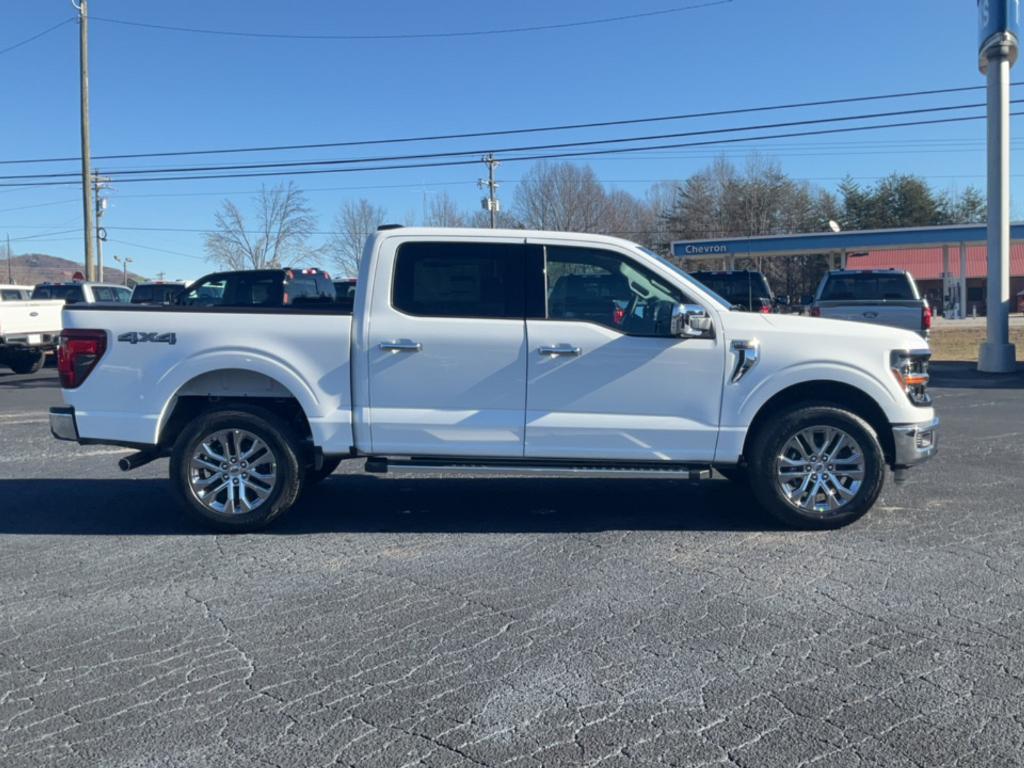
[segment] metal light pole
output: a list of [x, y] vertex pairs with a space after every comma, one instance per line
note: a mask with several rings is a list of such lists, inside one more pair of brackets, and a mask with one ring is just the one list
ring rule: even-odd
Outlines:
[[85, 252], [85, 275], [87, 280], [95, 280], [95, 256], [93, 244], [93, 217], [91, 159], [90, 138], [89, 102], [88, 47], [88, 0], [71, 0], [72, 5], [79, 11], [80, 37], [80, 98], [83, 212], [83, 224]]
[[1021, 21], [1021, 0], [978, 0], [980, 38], [979, 43], [979, 68], [987, 75], [988, 217], [987, 339], [980, 347], [978, 366], [979, 371], [998, 373], [1013, 372], [1017, 366], [1015, 346], [1009, 342], [1010, 191], [1009, 186], [1010, 145], [1009, 100], [1010, 70], [1017, 58], [1019, 33]]
[[120, 257], [114, 254], [113, 259], [117, 262], [123, 264], [123, 285], [128, 286], [128, 264], [134, 260], [130, 257]]

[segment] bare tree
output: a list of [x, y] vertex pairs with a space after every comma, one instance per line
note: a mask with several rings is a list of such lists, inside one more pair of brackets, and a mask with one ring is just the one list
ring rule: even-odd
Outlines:
[[254, 214], [252, 228], [247, 224], [246, 217], [234, 202], [226, 199], [215, 216], [216, 229], [205, 234], [205, 248], [209, 259], [228, 269], [261, 268], [280, 265], [290, 259], [307, 252], [306, 241], [316, 228], [316, 221], [302, 191], [290, 181], [268, 189], [265, 185], [254, 199]]
[[334, 231], [328, 242], [327, 247], [337, 267], [347, 275], [355, 276], [358, 272], [364, 246], [366, 240], [386, 218], [386, 209], [371, 204], [366, 198], [343, 203], [335, 218]]
[[593, 232], [602, 231], [602, 222], [607, 213], [607, 195], [590, 166], [579, 166], [569, 162], [550, 163], [539, 161], [525, 174], [516, 190], [514, 198], [514, 212], [526, 228], [564, 231]]
[[430, 195], [424, 206], [424, 225], [428, 226], [449, 227], [463, 227], [467, 225], [466, 217], [459, 210], [453, 198], [445, 190], [433, 195]]

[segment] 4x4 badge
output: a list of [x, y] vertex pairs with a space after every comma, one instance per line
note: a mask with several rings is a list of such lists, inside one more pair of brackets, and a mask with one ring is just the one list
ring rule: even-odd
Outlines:
[[151, 342], [156, 343], [166, 343], [172, 345], [176, 344], [176, 334], [172, 332], [170, 333], [146, 332], [128, 332], [119, 335], [116, 339], [120, 342], [126, 342], [130, 344], [145, 343]]

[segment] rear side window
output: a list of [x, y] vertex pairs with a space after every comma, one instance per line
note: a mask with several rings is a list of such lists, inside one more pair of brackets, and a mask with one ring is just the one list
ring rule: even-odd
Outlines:
[[0, 297], [4, 301], [17, 301], [23, 298], [20, 291], [16, 290], [11, 290], [5, 289], [0, 291]]
[[32, 299], [63, 299], [67, 303], [75, 303], [84, 301], [84, 294], [81, 286], [77, 285], [57, 285], [45, 286], [36, 286], [32, 294]]
[[259, 306], [281, 306], [283, 302], [283, 272], [241, 272], [228, 275], [213, 275], [200, 281], [182, 293], [178, 300], [180, 304], [207, 307], [215, 306], [236, 307]]
[[524, 268], [525, 246], [513, 244], [427, 242], [400, 245], [396, 259], [392, 300], [395, 308], [410, 315], [439, 317], [506, 318], [523, 319], [525, 315], [525, 275]]
[[840, 301], [847, 300], [858, 301], [881, 300], [912, 300], [916, 299], [912, 285], [907, 275], [898, 273], [892, 274], [864, 273], [860, 274], [844, 274], [829, 277], [822, 292], [821, 301]]

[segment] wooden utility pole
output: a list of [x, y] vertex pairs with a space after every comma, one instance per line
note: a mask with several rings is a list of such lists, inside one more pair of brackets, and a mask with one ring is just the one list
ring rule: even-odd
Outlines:
[[6, 251], [8, 271], [8, 281], [10, 284], [14, 284], [13, 272], [12, 251], [11, 251], [9, 234], [7, 234]]
[[496, 196], [496, 191], [499, 185], [495, 180], [494, 170], [501, 163], [494, 157], [493, 153], [489, 153], [481, 159], [488, 167], [488, 179], [485, 181], [482, 179], [477, 182], [481, 189], [486, 189], [488, 193], [483, 201], [483, 208], [489, 211], [490, 217], [490, 228], [496, 228], [496, 223], [497, 215], [500, 210], [500, 202]]
[[83, 227], [85, 251], [85, 275], [87, 280], [95, 280], [95, 254], [93, 242], [94, 216], [92, 193], [89, 104], [88, 49], [88, 0], [72, 0], [72, 5], [79, 11], [80, 37], [80, 100], [81, 134], [82, 184], [83, 206]]

